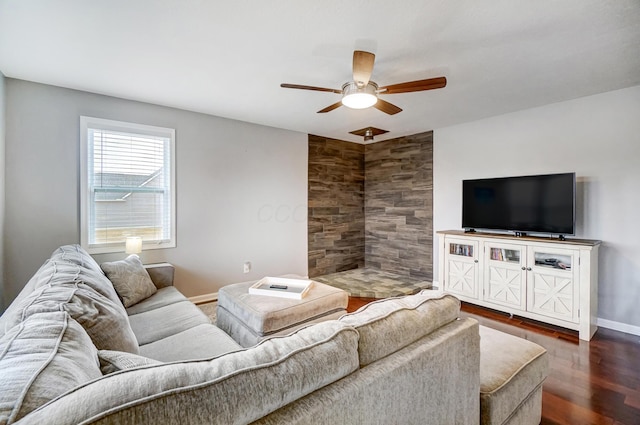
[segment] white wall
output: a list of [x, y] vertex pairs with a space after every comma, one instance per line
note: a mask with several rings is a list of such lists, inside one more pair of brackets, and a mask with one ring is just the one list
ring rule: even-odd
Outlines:
[[[599, 262], [599, 318], [614, 322], [612, 326], [623, 329], [626, 324], [634, 330], [640, 329], [640, 183], [640, 86], [578, 99], [436, 130], [434, 136], [434, 230], [461, 229], [461, 183], [462, 179], [575, 171], [577, 175], [577, 226], [576, 237], [602, 240]], [[434, 239], [434, 276], [438, 276], [437, 239]]]
[[[11, 79], [7, 79], [6, 164], [6, 249], [7, 302], [11, 301], [30, 277], [58, 245], [79, 242], [79, 116], [84, 115], [172, 128], [176, 129], [177, 183], [177, 248], [145, 252], [141, 256], [144, 263], [167, 261], [177, 266], [176, 285], [187, 297], [213, 293], [225, 284], [285, 273], [307, 274], [307, 135], [191, 112]], [[123, 258], [123, 254], [96, 255], [98, 262]], [[248, 274], [242, 274], [244, 261], [251, 261], [254, 270]]]

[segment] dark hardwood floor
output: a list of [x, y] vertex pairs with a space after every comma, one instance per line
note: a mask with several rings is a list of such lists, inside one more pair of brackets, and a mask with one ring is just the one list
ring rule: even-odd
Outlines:
[[[473, 317], [483, 325], [530, 340], [546, 348], [549, 354], [549, 374], [543, 386], [542, 425], [640, 425], [640, 337], [606, 329], [600, 328], [590, 342], [579, 340], [576, 332], [517, 317], [512, 318], [507, 314], [463, 303], [461, 316]], [[350, 298], [348, 311], [353, 311], [374, 299]]]

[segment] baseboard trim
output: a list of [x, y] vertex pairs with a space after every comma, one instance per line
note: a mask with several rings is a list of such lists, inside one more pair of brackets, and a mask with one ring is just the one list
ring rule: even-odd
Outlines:
[[217, 301], [218, 297], [218, 293], [216, 292], [214, 293], [206, 294], [187, 298], [193, 303], [196, 304], [209, 303], [207, 302]]
[[618, 331], [638, 336], [640, 336], [640, 327], [619, 322], [598, 318], [597, 321], [597, 326]]

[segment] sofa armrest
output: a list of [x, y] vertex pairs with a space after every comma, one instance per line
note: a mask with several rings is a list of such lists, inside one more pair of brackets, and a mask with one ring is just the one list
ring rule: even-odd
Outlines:
[[153, 264], [144, 265], [152, 281], [158, 289], [165, 287], [173, 286], [174, 274], [175, 267], [168, 263], [159, 263]]

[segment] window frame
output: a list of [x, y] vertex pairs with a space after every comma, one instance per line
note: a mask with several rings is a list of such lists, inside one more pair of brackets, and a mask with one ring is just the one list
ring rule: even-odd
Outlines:
[[125, 251], [125, 242], [117, 243], [89, 244], [90, 228], [90, 204], [93, 200], [89, 183], [89, 162], [94, 160], [88, 156], [92, 150], [89, 146], [89, 129], [95, 129], [137, 134], [148, 136], [164, 137], [169, 138], [169, 165], [170, 169], [169, 178], [170, 203], [169, 207], [170, 221], [169, 225], [170, 237], [165, 241], [143, 241], [142, 250], [172, 248], [176, 247], [176, 178], [175, 129], [106, 119], [84, 116], [80, 116], [80, 231], [80, 245], [91, 254], [114, 253]]

